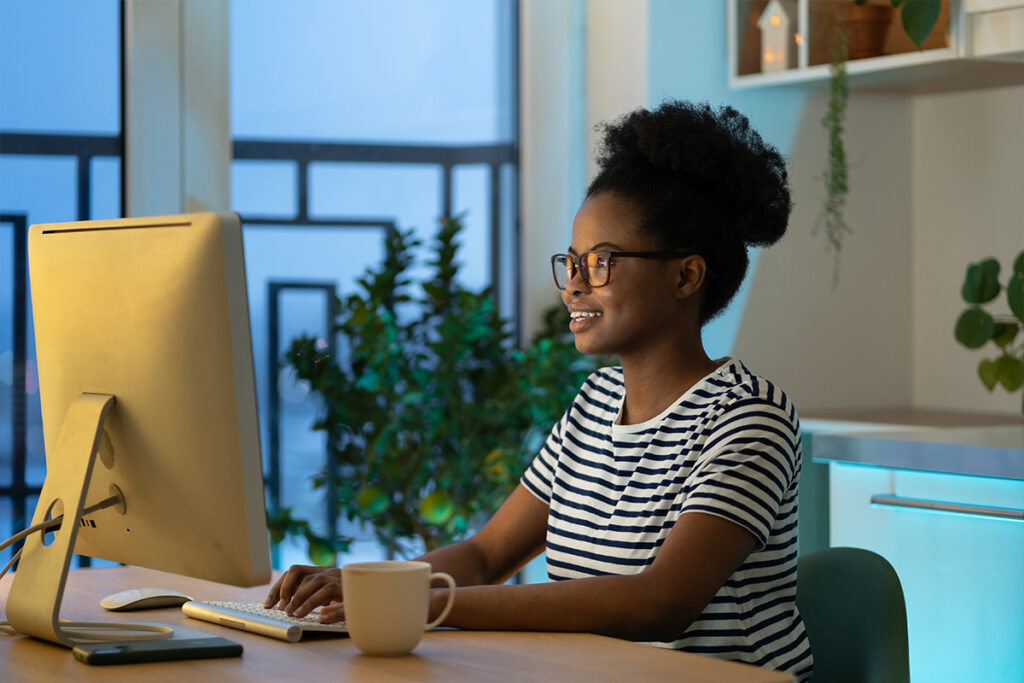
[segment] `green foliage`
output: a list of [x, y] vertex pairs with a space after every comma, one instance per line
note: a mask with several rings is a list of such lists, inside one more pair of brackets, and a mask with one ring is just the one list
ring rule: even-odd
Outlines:
[[961, 292], [962, 299], [970, 306], [958, 317], [954, 331], [957, 341], [968, 348], [975, 349], [982, 348], [991, 341], [1002, 353], [995, 358], [981, 360], [978, 369], [978, 375], [985, 387], [991, 392], [1000, 383], [1006, 391], [1014, 393], [1024, 385], [1024, 344], [1013, 346], [1024, 321], [1024, 250], [1014, 260], [1012, 273], [1005, 288], [1007, 301], [1013, 316], [996, 316], [981, 307], [995, 301], [1003, 289], [999, 281], [1000, 265], [996, 259], [990, 258], [968, 266]]
[[937, 21], [941, 7], [941, 0], [891, 0], [892, 7], [900, 11], [902, 25], [906, 34], [920, 51], [924, 41], [933, 29]]
[[348, 550], [351, 539], [325, 536], [315, 533], [307, 521], [292, 517], [290, 508], [284, 508], [272, 513], [268, 512], [267, 521], [271, 542], [276, 545], [288, 536], [297, 536], [306, 539], [310, 561], [319, 566], [327, 566], [332, 565], [337, 554]]
[[516, 485], [526, 465], [596, 363], [576, 352], [568, 328], [568, 313], [561, 307], [561, 329], [556, 331], [558, 308], [550, 314], [548, 332], [523, 350], [517, 349], [489, 291], [470, 291], [458, 284], [457, 238], [462, 227], [459, 219], [441, 220], [423, 281], [413, 282], [410, 271], [417, 242], [410, 232], [397, 231], [389, 236], [386, 260], [360, 277], [357, 291], [337, 301], [338, 358], [330, 358], [313, 338], [294, 339], [286, 359], [327, 408], [313, 428], [331, 433], [335, 447], [321, 480], [333, 480], [339, 510], [347, 519], [371, 526], [381, 544], [401, 554], [411, 550], [409, 539], [419, 539], [428, 550], [458, 539], [495, 510]]

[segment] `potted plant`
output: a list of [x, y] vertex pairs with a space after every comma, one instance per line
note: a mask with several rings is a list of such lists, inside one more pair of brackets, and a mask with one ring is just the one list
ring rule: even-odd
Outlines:
[[[959, 317], [956, 323], [954, 333], [958, 342], [967, 348], [977, 349], [991, 343], [998, 349], [999, 356], [981, 360], [978, 367], [978, 376], [988, 390], [992, 392], [997, 384], [1001, 384], [1005, 390], [1011, 393], [1018, 391], [1024, 384], [1024, 342], [1014, 344], [1024, 323], [1024, 250], [1014, 260], [1011, 274], [1004, 289], [999, 281], [1000, 265], [996, 259], [990, 258], [968, 265], [961, 293], [962, 298], [969, 306]], [[1005, 288], [1006, 300], [1012, 315], [994, 315], [982, 307], [995, 301]], [[1024, 413], [1024, 400], [1020, 408]]]
[[829, 147], [826, 167], [822, 175], [825, 188], [825, 200], [813, 232], [824, 231], [826, 238], [826, 248], [834, 253], [832, 286], [835, 290], [838, 285], [840, 254], [845, 236], [852, 231], [845, 220], [845, 201], [848, 190], [848, 171], [843, 138], [849, 91], [846, 65], [848, 60], [882, 55], [885, 33], [894, 9], [900, 12], [901, 22], [905, 33], [919, 50], [935, 25], [941, 8], [941, 0], [890, 0], [891, 6], [870, 4], [865, 0], [854, 0], [839, 6], [830, 49], [830, 75], [829, 98], [822, 124], [828, 135]]
[[[458, 236], [462, 228], [459, 219], [443, 219], [433, 243], [428, 274], [416, 283], [410, 274], [416, 242], [410, 232], [395, 231], [389, 238], [386, 260], [360, 277], [357, 291], [338, 301], [338, 358], [332, 358], [310, 337], [295, 339], [286, 360], [323, 401], [324, 413], [313, 428], [333, 435], [328, 467], [314, 479], [314, 486], [333, 497], [342, 516], [371, 530], [388, 553], [402, 555], [442, 545], [462, 537], [500, 504], [517, 483], [526, 465], [596, 363], [575, 351], [564, 307], [556, 307], [547, 316], [547, 329], [524, 350], [517, 349], [488, 289], [474, 292], [458, 284]], [[283, 511], [270, 521], [276, 540], [290, 534], [306, 537], [313, 562], [327, 565], [351, 540], [313, 532], [307, 523]]]

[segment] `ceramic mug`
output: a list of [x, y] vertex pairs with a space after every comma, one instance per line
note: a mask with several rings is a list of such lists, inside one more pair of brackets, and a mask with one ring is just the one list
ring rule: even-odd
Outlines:
[[[432, 572], [430, 563], [414, 561], [382, 561], [349, 564], [342, 567], [342, 583], [344, 594], [345, 618], [350, 636], [357, 647], [366, 654], [380, 656], [395, 656], [407, 654], [418, 644], [423, 632], [434, 628], [446, 618], [453, 606], [456, 586], [453, 578], [444, 572]], [[449, 594], [447, 603], [439, 618], [426, 624], [429, 608], [430, 583], [434, 579], [442, 579], [448, 584]]]

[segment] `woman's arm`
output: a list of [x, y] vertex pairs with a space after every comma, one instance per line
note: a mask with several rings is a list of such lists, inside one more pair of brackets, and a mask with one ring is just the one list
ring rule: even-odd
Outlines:
[[[544, 549], [548, 507], [520, 484], [483, 528], [470, 539], [434, 550], [416, 559], [431, 563], [433, 571], [451, 573], [459, 587], [503, 582]], [[292, 616], [302, 617], [315, 608], [343, 600], [340, 569], [294, 565], [276, 581], [263, 604], [268, 607], [278, 605]], [[342, 618], [339, 606], [333, 610], [326, 606], [322, 611], [325, 621], [335, 621]]]
[[[635, 640], [654, 641], [675, 640], [697, 618], [717, 591], [757, 545], [756, 537], [743, 527], [719, 517], [699, 512], [681, 514], [652, 564], [639, 574], [624, 576], [614, 575], [529, 585], [487, 585], [503, 582], [543, 548], [548, 507], [520, 485], [484, 528], [469, 540], [427, 553], [421, 559], [430, 562], [434, 570], [452, 574], [459, 586], [454, 607], [444, 624], [467, 629], [559, 631], [590, 632]], [[275, 585], [291, 614], [301, 616], [331, 600], [341, 600], [340, 570], [294, 567]], [[343, 605], [328, 605], [321, 610], [325, 622], [344, 619]], [[438, 590], [432, 598], [431, 617], [439, 614], [446, 599], [446, 591]]]
[[[614, 575], [529, 585], [467, 587], [458, 589], [453, 609], [444, 624], [469, 629], [569, 631], [597, 633], [634, 640], [667, 641], [676, 639], [698, 617], [714, 595], [758, 544], [754, 535], [739, 525], [719, 517], [691, 511], [678, 519], [652, 564], [639, 574], [626, 576]], [[432, 614], [439, 614], [446, 598], [445, 591], [435, 591], [432, 601]]]
[[503, 583], [543, 550], [547, 525], [548, 507], [520, 483], [491, 519], [471, 538], [427, 553], [416, 559], [430, 563], [434, 572], [445, 572], [453, 576], [458, 586], [473, 586]]

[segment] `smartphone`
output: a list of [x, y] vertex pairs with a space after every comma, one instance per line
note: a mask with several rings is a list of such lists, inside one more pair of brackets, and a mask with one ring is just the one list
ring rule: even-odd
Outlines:
[[227, 657], [240, 656], [243, 650], [242, 645], [221, 637], [208, 636], [193, 638], [172, 638], [156, 640], [115, 643], [93, 643], [76, 645], [73, 649], [73, 654], [76, 659], [87, 664], [98, 665]]

